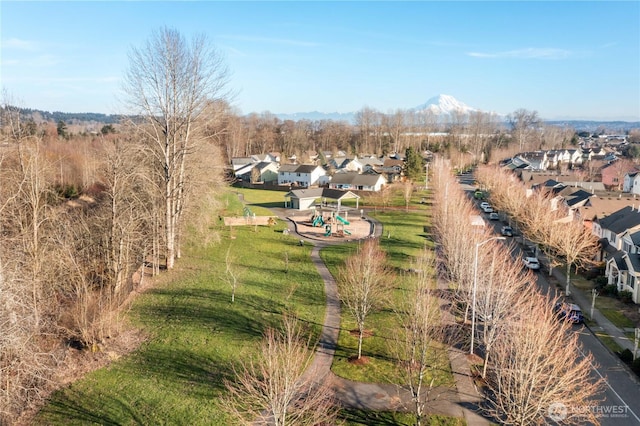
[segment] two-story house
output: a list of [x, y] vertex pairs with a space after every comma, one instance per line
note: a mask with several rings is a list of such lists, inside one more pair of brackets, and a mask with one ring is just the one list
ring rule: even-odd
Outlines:
[[315, 165], [308, 165], [304, 164], [300, 165], [294, 164], [286, 164], [280, 166], [278, 173], [278, 185], [292, 185], [302, 187], [308, 187], [316, 185], [321, 185], [327, 183], [326, 172], [322, 167]]
[[[608, 279], [608, 284], [615, 284], [619, 291], [627, 291], [631, 292], [633, 303], [640, 303], [640, 230], [633, 231], [627, 230], [620, 237], [622, 249], [615, 252], [607, 261], [606, 266], [605, 273]], [[637, 211], [636, 214], [640, 215]]]
[[527, 162], [533, 169], [540, 170], [547, 170], [549, 165], [546, 152], [544, 151], [536, 151], [534, 152], [526, 152], [518, 154], [517, 157]]

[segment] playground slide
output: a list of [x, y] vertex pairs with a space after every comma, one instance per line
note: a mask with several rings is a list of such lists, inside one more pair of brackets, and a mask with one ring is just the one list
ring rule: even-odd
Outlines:
[[345, 229], [344, 232], [345, 234], [350, 235], [351, 235], [351, 232]]
[[312, 223], [314, 227], [319, 226], [323, 226], [324, 224], [324, 222], [322, 216], [319, 216], [315, 219], [314, 219], [313, 223]]
[[345, 225], [349, 225], [351, 223], [349, 222], [340, 216], [338, 215], [336, 215], [336, 219], [338, 220]]
[[325, 232], [324, 236], [331, 236], [332, 231], [331, 230], [331, 226], [329, 225], [328, 224], [325, 228], [326, 232]]

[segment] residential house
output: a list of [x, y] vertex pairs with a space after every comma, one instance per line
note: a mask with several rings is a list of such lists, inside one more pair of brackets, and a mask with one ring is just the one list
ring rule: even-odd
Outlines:
[[363, 164], [359, 160], [357, 156], [349, 157], [335, 157], [329, 160], [328, 163], [331, 168], [335, 170], [341, 170], [361, 173], [364, 168]]
[[367, 157], [363, 157], [359, 159], [360, 162], [363, 166], [363, 172], [367, 172], [372, 170], [377, 172], [381, 172], [384, 164], [384, 161], [374, 156], [369, 156]]
[[512, 171], [519, 176], [521, 175], [522, 171], [527, 170], [533, 170], [533, 167], [529, 163], [529, 162], [522, 158], [515, 156], [517, 157], [510, 158], [501, 162], [500, 166], [504, 168]]
[[548, 166], [549, 166], [546, 151], [535, 151], [533, 152], [527, 152], [518, 154], [516, 157], [521, 159], [528, 163], [533, 169], [542, 170], [547, 170]]
[[260, 162], [258, 163], [253, 163], [236, 172], [236, 176], [245, 182], [256, 183], [272, 183], [278, 181], [278, 175], [279, 163], [273, 162]]
[[636, 171], [630, 172], [625, 174], [624, 178], [623, 187], [622, 191], [626, 193], [636, 194], [640, 194], [640, 172]]
[[568, 158], [567, 162], [570, 164], [574, 165], [578, 165], [582, 163], [582, 158], [581, 151], [577, 149], [567, 149], [566, 152], [566, 157], [564, 158]]
[[564, 156], [564, 151], [562, 150], [548, 150], [547, 152], [546, 150], [547, 164], [548, 168], [556, 168], [559, 164], [563, 162], [562, 160]]
[[607, 187], [619, 190], [622, 189], [624, 181], [624, 176], [628, 173], [633, 173], [637, 170], [634, 164], [629, 162], [623, 162], [619, 160], [608, 164], [601, 169], [602, 183]]
[[257, 163], [260, 162], [280, 162], [280, 154], [278, 153], [266, 153], [264, 154], [256, 154], [251, 156], [252, 161]]
[[403, 174], [404, 161], [399, 159], [385, 158], [381, 169], [379, 170], [383, 173], [386, 174], [388, 183], [391, 183], [400, 180]]
[[287, 164], [285, 165], [281, 165], [278, 174], [278, 185], [290, 185], [302, 187], [308, 187], [316, 185], [321, 185], [327, 183], [326, 172], [322, 167], [315, 165], [307, 165]]
[[231, 163], [234, 173], [238, 170], [245, 167], [246, 166], [255, 162], [251, 157], [235, 157], [231, 159]]
[[640, 230], [640, 212], [632, 206], [626, 206], [601, 219], [594, 219], [592, 230], [594, 234], [600, 238], [602, 249], [600, 259], [607, 259], [607, 253], [613, 252], [609, 247], [610, 246], [617, 250], [623, 249], [621, 237], [625, 232]]
[[606, 263], [605, 274], [608, 280], [608, 284], [616, 284], [618, 291], [627, 291], [631, 292], [633, 303], [640, 303], [640, 230], [632, 231], [627, 230], [622, 234], [620, 238], [622, 249], [613, 252]]
[[585, 205], [588, 201], [594, 194], [590, 192], [580, 189], [576, 190], [576, 188], [567, 186], [559, 193], [563, 198], [564, 202], [566, 206], [569, 210], [573, 211], [580, 207]]
[[351, 172], [347, 173], [337, 173], [333, 175], [329, 184], [329, 188], [336, 189], [366, 191], [380, 191], [387, 182], [385, 177], [379, 174], [361, 174]]

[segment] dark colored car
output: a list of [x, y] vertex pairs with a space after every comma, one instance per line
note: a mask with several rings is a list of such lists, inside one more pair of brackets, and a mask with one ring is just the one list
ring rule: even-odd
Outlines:
[[512, 237], [513, 235], [513, 229], [509, 226], [503, 226], [501, 229], [501, 235], [504, 236]]
[[580, 324], [584, 322], [584, 316], [579, 306], [575, 304], [565, 303], [560, 303], [555, 305], [554, 310], [559, 319], [568, 321], [573, 324]]

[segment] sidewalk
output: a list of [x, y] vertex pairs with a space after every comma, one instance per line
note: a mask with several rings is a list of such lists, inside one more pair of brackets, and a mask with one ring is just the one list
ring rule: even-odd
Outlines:
[[[570, 289], [570, 296], [564, 296], [570, 299], [581, 308], [585, 316], [590, 318], [597, 325], [589, 327], [593, 332], [602, 331], [614, 339], [614, 341], [624, 349], [627, 349], [633, 352], [634, 348], [634, 340], [626, 336], [624, 331], [614, 324], [608, 319], [596, 308], [594, 308], [592, 319], [589, 315], [591, 311], [592, 296], [583, 290], [571, 284]], [[552, 275], [562, 286], [562, 292], [564, 293], [566, 282], [566, 274], [559, 268], [553, 268]], [[538, 256], [545, 266], [548, 266], [548, 259], [540, 252]]]
[[[327, 299], [327, 308], [320, 340], [313, 362], [305, 374], [323, 380], [331, 380], [334, 396], [343, 406], [359, 409], [379, 411], [411, 411], [412, 402], [410, 393], [398, 385], [356, 382], [335, 376], [330, 370], [338, 338], [340, 323], [340, 305], [336, 283], [320, 257], [319, 253], [322, 248], [332, 244], [342, 244], [339, 240], [334, 243], [315, 239], [308, 235], [300, 235], [297, 231], [295, 222], [288, 219], [285, 211], [273, 209], [280, 219], [287, 222], [289, 230], [314, 245], [311, 254], [311, 258], [324, 282]], [[470, 368], [466, 353], [454, 348], [449, 348], [449, 357], [456, 388], [432, 388], [426, 407], [428, 413], [463, 418], [468, 426], [489, 426], [490, 422], [477, 413], [479, 404], [483, 401], [483, 397], [477, 391], [470, 372]], [[374, 218], [369, 218], [371, 225], [371, 236], [380, 237], [382, 233], [382, 224]], [[449, 317], [443, 317], [443, 321], [454, 321]], [[444, 315], [451, 315], [447, 309], [443, 309]], [[448, 301], [442, 301], [445, 305]]]

